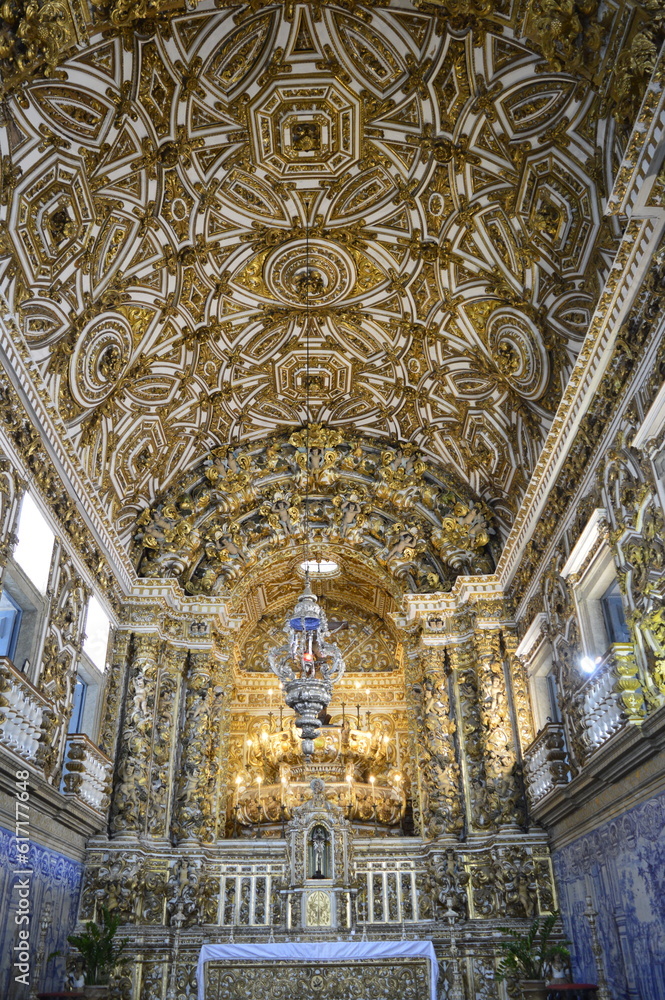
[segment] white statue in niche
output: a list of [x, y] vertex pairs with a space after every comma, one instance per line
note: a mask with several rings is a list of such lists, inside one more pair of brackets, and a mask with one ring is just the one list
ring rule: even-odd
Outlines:
[[313, 827], [309, 837], [309, 877], [316, 879], [327, 879], [331, 877], [330, 866], [330, 836], [328, 831], [322, 824], [318, 824]]

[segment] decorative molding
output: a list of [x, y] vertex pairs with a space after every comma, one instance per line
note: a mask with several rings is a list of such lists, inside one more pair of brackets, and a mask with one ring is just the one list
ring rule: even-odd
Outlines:
[[521, 657], [528, 657], [536, 645], [541, 642], [547, 628], [547, 617], [544, 612], [540, 612], [534, 618], [515, 651], [516, 656]]
[[572, 574], [577, 574], [583, 566], [586, 559], [593, 549], [598, 539], [602, 534], [607, 522], [607, 511], [603, 508], [597, 508], [593, 512], [586, 525], [570, 553], [569, 557], [560, 571], [561, 576], [566, 579]]
[[649, 442], [656, 438], [662, 433], [665, 422], [665, 383], [663, 383], [657, 395], [646, 414], [632, 441], [632, 447], [637, 448], [648, 447]]

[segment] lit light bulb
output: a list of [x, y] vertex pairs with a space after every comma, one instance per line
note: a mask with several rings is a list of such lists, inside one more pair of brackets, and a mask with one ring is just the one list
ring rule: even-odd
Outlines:
[[583, 656], [580, 662], [580, 666], [583, 671], [587, 673], [591, 673], [593, 672], [598, 661], [596, 660], [594, 661], [590, 656]]

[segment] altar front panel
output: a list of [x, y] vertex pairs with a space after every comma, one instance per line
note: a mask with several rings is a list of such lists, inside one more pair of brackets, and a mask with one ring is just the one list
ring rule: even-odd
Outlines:
[[208, 961], [205, 968], [205, 1000], [291, 1000], [294, 996], [301, 1000], [430, 1000], [430, 975], [429, 960], [419, 957], [392, 958], [331, 961], [274, 960], [264, 961]]
[[201, 949], [197, 966], [198, 1000], [335, 1000], [437, 1000], [438, 961], [430, 940], [364, 941], [349, 939], [344, 941], [206, 944]]

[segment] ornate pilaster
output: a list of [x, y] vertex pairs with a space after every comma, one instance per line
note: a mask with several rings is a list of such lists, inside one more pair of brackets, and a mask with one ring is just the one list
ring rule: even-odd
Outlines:
[[155, 634], [142, 634], [134, 637], [133, 659], [127, 693], [116, 780], [113, 794], [110, 825], [113, 834], [138, 833], [144, 830], [147, 807], [156, 686], [160, 640]]
[[122, 707], [122, 700], [128, 663], [129, 651], [132, 634], [128, 628], [118, 628], [113, 633], [110, 641], [112, 645], [111, 659], [103, 709], [100, 737], [100, 749], [114, 760], [119, 736], [119, 725]]
[[[418, 748], [420, 733], [420, 697], [419, 688], [422, 678], [420, 635], [420, 627], [409, 630], [403, 630], [401, 634], [400, 657], [405, 677], [408, 709], [409, 729], [409, 755], [414, 762], [418, 761]], [[415, 766], [411, 783], [411, 798], [414, 829], [424, 835], [426, 827], [426, 820], [422, 803], [425, 797], [423, 777], [420, 767]]]
[[211, 780], [211, 748], [214, 741], [212, 734], [220, 708], [218, 694], [214, 689], [215, 662], [211, 650], [200, 652], [191, 652], [185, 685], [185, 704], [179, 743], [181, 750], [173, 808], [172, 833], [178, 842], [187, 841], [203, 842], [210, 839], [213, 822], [213, 806], [208, 793]]
[[512, 730], [511, 714], [501, 647], [501, 636], [498, 630], [477, 630], [475, 634], [475, 644], [478, 656], [478, 693], [483, 745], [486, 803], [492, 824], [502, 825], [525, 822], [523, 791], [516, 772], [517, 759]]
[[60, 540], [56, 538], [49, 588], [50, 599], [49, 614], [38, 681], [38, 686], [51, 703], [52, 713], [45, 713], [40, 740], [39, 758], [47, 778], [57, 780], [71, 711], [75, 676], [83, 639], [83, 624], [90, 592], [75, 569], [71, 558], [61, 546]]
[[423, 820], [426, 833], [434, 838], [444, 834], [458, 834], [464, 829], [464, 813], [460, 788], [460, 768], [456, 758], [454, 735], [457, 727], [449, 693], [449, 679], [445, 667], [445, 652], [442, 647], [426, 649], [422, 654], [423, 674], [422, 684], [416, 685], [415, 691], [419, 696], [418, 719], [418, 757], [422, 772], [422, 798]]
[[21, 500], [27, 486], [26, 480], [22, 479], [10, 461], [4, 457], [0, 457], [0, 587], [2, 586], [6, 565], [12, 553], [17, 540], [16, 530]]

